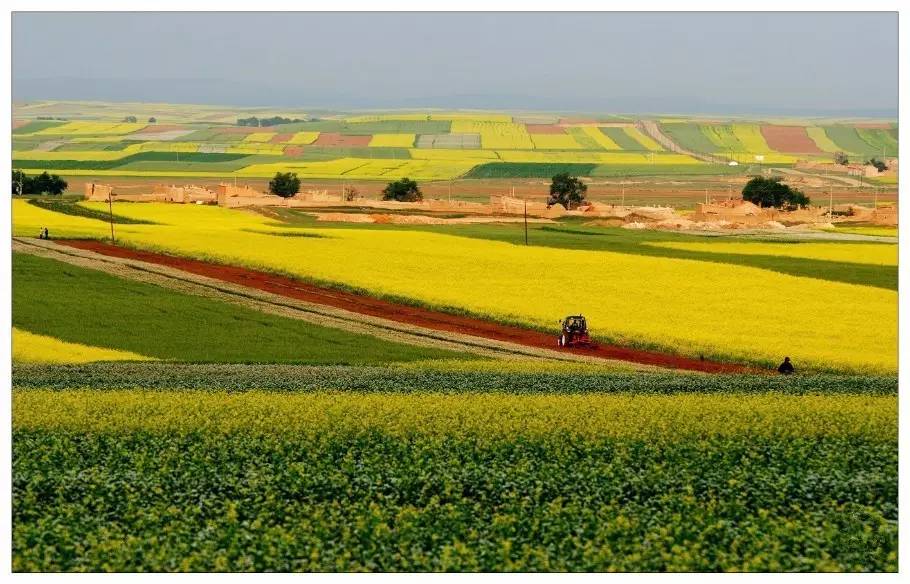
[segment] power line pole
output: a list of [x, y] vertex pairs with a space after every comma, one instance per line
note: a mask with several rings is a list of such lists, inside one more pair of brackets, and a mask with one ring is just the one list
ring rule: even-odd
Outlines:
[[527, 198], [524, 201], [524, 226], [525, 246], [529, 245], [528, 238], [528, 233], [527, 210]]
[[108, 194], [109, 204], [109, 217], [111, 233], [112, 244], [116, 244], [115, 238], [113, 217], [112, 210], [112, 200], [113, 194], [110, 190]]

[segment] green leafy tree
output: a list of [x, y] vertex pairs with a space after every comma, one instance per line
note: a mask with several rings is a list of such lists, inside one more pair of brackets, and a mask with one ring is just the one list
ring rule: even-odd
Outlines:
[[51, 175], [45, 171], [36, 176], [29, 176], [20, 170], [13, 170], [12, 175], [12, 192], [18, 194], [39, 195], [48, 195], [59, 196], [67, 189], [68, 183], [56, 174]]
[[783, 183], [780, 177], [767, 178], [756, 175], [744, 187], [742, 191], [743, 199], [764, 207], [793, 208], [809, 205], [810, 200], [802, 191], [793, 188]]
[[561, 204], [567, 209], [573, 209], [578, 207], [585, 199], [587, 190], [587, 185], [582, 182], [579, 178], [570, 176], [568, 173], [560, 173], [552, 177], [552, 182], [550, 188], [550, 197], [547, 202], [548, 206], [556, 204]]
[[413, 202], [423, 200], [423, 195], [417, 183], [417, 182], [405, 177], [394, 182], [389, 183], [382, 192], [383, 200], [392, 200], [406, 202]]
[[879, 172], [883, 172], [889, 169], [886, 163], [873, 157], [864, 164], [870, 165], [875, 167]]
[[283, 198], [288, 198], [293, 196], [299, 191], [300, 185], [300, 180], [296, 173], [291, 172], [285, 173], [278, 172], [269, 183], [269, 190], [271, 194], [279, 196]]
[[132, 116], [127, 116], [124, 118], [124, 122], [129, 123], [135, 123], [137, 122], [137, 118], [138, 117], [130, 115]]
[[846, 153], [841, 151], [836, 151], [833, 156], [835, 164], [841, 165], [845, 165], [849, 164], [849, 158]]
[[156, 124], [157, 123], [157, 119], [155, 117], [152, 117], [148, 118], [148, 123], [152, 124]]

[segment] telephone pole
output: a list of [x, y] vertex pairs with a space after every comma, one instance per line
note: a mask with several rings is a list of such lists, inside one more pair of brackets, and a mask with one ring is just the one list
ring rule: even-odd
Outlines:
[[524, 203], [524, 226], [525, 246], [529, 245], [528, 238], [528, 233], [527, 210], [527, 201], [525, 198]]
[[112, 200], [113, 194], [110, 190], [108, 194], [109, 204], [109, 217], [111, 233], [112, 244], [116, 244], [115, 238], [113, 217], [112, 210]]

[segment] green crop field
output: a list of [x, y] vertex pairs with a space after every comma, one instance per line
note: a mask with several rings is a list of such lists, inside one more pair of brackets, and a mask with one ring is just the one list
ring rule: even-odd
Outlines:
[[[614, 220], [577, 214], [543, 222], [475, 222], [470, 213], [421, 207], [381, 210], [356, 203], [313, 209], [285, 206], [251, 209], [157, 203], [86, 202], [72, 194], [12, 199], [11, 560], [15, 572], [348, 571], [896, 572], [898, 568], [898, 229], [850, 224], [824, 230], [682, 232], [612, 227]], [[677, 191], [731, 193], [758, 171], [796, 164], [797, 158], [768, 149], [762, 127], [813, 124], [812, 139], [867, 156], [897, 152], [897, 134], [877, 121], [661, 119], [658, 128], [692, 157], [655, 142], [638, 119], [606, 116], [495, 112], [313, 112], [173, 105], [36, 102], [14, 107], [13, 165], [33, 173], [45, 168], [80, 181], [104, 180], [134, 190], [176, 176], [209, 186], [240, 176], [259, 188], [280, 170], [294, 170], [309, 188], [340, 193], [341, 179], [365, 191], [407, 174], [435, 198], [460, 177], [478, 201], [516, 184], [517, 195], [542, 197], [556, 172], [583, 176], [601, 205], [619, 201], [621, 187], [670, 199]], [[565, 314], [586, 316], [596, 349], [558, 349], [555, 340]], [[236, 123], [253, 115], [308, 120], [263, 128]], [[742, 165], [703, 162], [726, 148], [740, 150]], [[140, 263], [149, 251], [170, 255], [156, 267]], [[797, 368], [793, 375], [775, 374], [785, 354]], [[116, 250], [83, 240], [109, 241], [115, 229]], [[751, 163], [760, 152], [769, 154], [763, 169]], [[51, 241], [29, 240], [46, 227]]]
[[897, 520], [896, 397], [773, 394], [536, 396], [489, 393], [444, 394], [230, 393], [219, 391], [69, 390], [17, 389], [13, 396], [13, 570], [314, 571], [356, 570], [757, 571], [896, 570]]
[[338, 363], [363, 364], [461, 356], [446, 351], [427, 349], [387, 342], [371, 337], [313, 325], [195, 296], [180, 293], [149, 284], [121, 279], [102, 273], [24, 254], [13, 254], [13, 325], [20, 329], [74, 343], [125, 350], [152, 358], [191, 361]]

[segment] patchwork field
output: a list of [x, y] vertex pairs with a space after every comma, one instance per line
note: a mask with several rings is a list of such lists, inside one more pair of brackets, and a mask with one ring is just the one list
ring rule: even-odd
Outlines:
[[[469, 153], [481, 152], [501, 161], [546, 165], [598, 163], [598, 168], [589, 167], [594, 176], [618, 176], [625, 173], [653, 175], [722, 174], [727, 160], [748, 164], [791, 165], [802, 159], [828, 160], [836, 150], [856, 156], [897, 156], [897, 133], [892, 125], [863, 123], [809, 126], [756, 123], [713, 123], [677, 118], [660, 123], [661, 132], [684, 151], [715, 156], [714, 163], [669, 152], [635, 120], [607, 116], [596, 118], [520, 115], [492, 112], [442, 112], [354, 115], [337, 112], [320, 118], [296, 112], [295, 122], [266, 127], [236, 126], [222, 116], [186, 116], [192, 105], [177, 109], [183, 118], [157, 117], [150, 123], [127, 123], [109, 118], [129, 106], [119, 104], [106, 114], [90, 104], [47, 104], [17, 105], [13, 114], [17, 123], [13, 133], [14, 167], [30, 171], [57, 170], [76, 177], [97, 170], [98, 176], [229, 177], [234, 175], [266, 177], [260, 173], [283, 167], [294, 169], [303, 161], [341, 161], [355, 157], [398, 161], [402, 148], [420, 151], [451, 150], [464, 152], [456, 165], [434, 162], [413, 167], [393, 165], [384, 172], [352, 173], [354, 167], [340, 162], [306, 174], [311, 177], [348, 179], [366, 176], [377, 178], [409, 176], [419, 180], [450, 180], [470, 175], [478, 164]], [[231, 169], [198, 163], [189, 168], [178, 160], [149, 167], [134, 167], [126, 157], [141, 152], [228, 153], [248, 156]], [[45, 111], [66, 111], [74, 119], [40, 120], [33, 118]], [[542, 176], [544, 166], [540, 166], [517, 178]], [[137, 111], [147, 111], [151, 106], [136, 106]], [[240, 109], [236, 118], [245, 117]]]
[[[413, 225], [327, 223], [300, 209], [233, 210], [205, 205], [73, 202], [73, 197], [12, 198], [12, 567], [14, 571], [687, 571], [895, 572], [898, 568], [898, 229], [850, 225], [772, 240], [735, 232], [706, 235], [597, 226], [576, 217], [541, 223]], [[686, 197], [740, 188], [756, 154], [769, 166], [854, 148], [898, 148], [893, 126], [818, 122], [661, 120], [660, 130], [685, 152], [670, 151], [629, 118], [468, 112], [362, 114], [246, 111], [163, 105], [160, 113], [121, 103], [105, 120], [103, 107], [85, 105], [86, 119], [36, 120], [36, 115], [67, 117], [74, 106], [52, 102], [16, 107], [13, 139], [15, 167], [85, 177], [114, 176], [139, 193], [159, 177], [183, 176], [207, 185], [236, 176], [262, 187], [276, 171], [293, 170], [315, 189], [337, 189], [337, 178], [373, 194], [399, 175], [425, 180], [426, 193], [443, 198], [460, 176], [485, 199], [494, 189], [542, 198], [557, 171], [590, 177], [592, 196], [607, 197], [621, 181], [630, 198], [649, 195], [629, 177], [643, 175], [681, 192], [679, 177], [706, 176]], [[584, 313], [597, 346], [591, 349], [556, 349], [560, 318]], [[262, 128], [232, 126], [238, 117], [269, 114], [310, 120]], [[126, 114], [160, 120], [122, 133]], [[784, 355], [793, 359], [795, 375], [775, 374]], [[32, 239], [46, 227], [51, 241]]]

